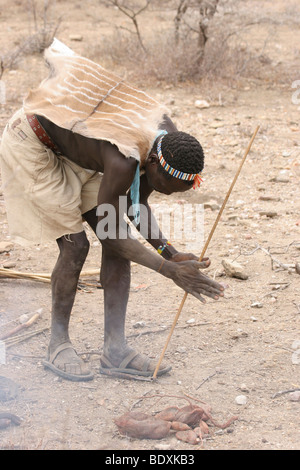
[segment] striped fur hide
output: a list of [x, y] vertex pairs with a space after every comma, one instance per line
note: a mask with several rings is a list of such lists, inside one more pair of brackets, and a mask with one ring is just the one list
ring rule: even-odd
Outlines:
[[110, 141], [117, 146], [126, 157], [133, 157], [143, 163], [150, 149], [157, 133], [158, 126], [166, 109], [156, 101], [142, 91], [132, 86], [94, 62], [78, 55], [55, 38], [53, 43], [45, 52], [45, 58], [50, 68], [50, 76], [42, 82], [38, 88], [30, 91], [24, 102], [24, 109], [27, 114], [36, 114], [44, 116], [59, 126], [87, 137]]

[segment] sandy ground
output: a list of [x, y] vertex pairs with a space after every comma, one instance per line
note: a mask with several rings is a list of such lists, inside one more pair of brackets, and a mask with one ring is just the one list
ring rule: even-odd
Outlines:
[[[259, 132], [207, 252], [212, 262], [207, 274], [228, 285], [224, 299], [202, 305], [195, 298], [188, 297], [165, 356], [166, 361], [172, 365], [171, 373], [155, 382], [112, 379], [99, 375], [99, 359], [103, 338], [103, 290], [87, 286], [77, 292], [70, 329], [72, 340], [78, 352], [83, 354], [95, 373], [95, 379], [88, 383], [74, 383], [62, 380], [43, 368], [41, 361], [45, 357], [48, 344], [51, 306], [50, 285], [33, 281], [0, 279], [0, 332], [5, 332], [17, 325], [19, 316], [42, 310], [41, 316], [31, 330], [46, 329], [28, 340], [6, 349], [6, 363], [0, 366], [0, 375], [14, 380], [19, 385], [17, 397], [0, 403], [0, 412], [11, 412], [22, 418], [22, 424], [0, 430], [0, 449], [40, 449], [187, 450], [245, 449], [291, 450], [300, 448], [300, 402], [292, 400], [290, 393], [275, 394], [300, 387], [300, 319], [299, 276], [293, 267], [300, 259], [299, 221], [300, 217], [299, 105], [292, 84], [297, 78], [295, 74], [275, 82], [271, 65], [265, 65], [265, 79], [245, 78], [229, 82], [182, 84], [175, 86], [152, 83], [146, 90], [168, 104], [172, 115], [179, 128], [195, 135], [202, 143], [206, 156], [205, 181], [201, 190], [168, 197], [153, 195], [152, 204], [168, 205], [169, 213], [185, 202], [195, 205], [204, 203], [204, 238], [207, 237], [253, 132], [260, 125]], [[128, 341], [132, 346], [158, 360], [183, 294], [172, 282], [135, 264], [132, 268], [132, 285], [127, 318]], [[186, 394], [210, 404], [214, 418], [222, 422], [236, 414], [240, 418], [224, 431], [212, 426], [209, 436], [196, 446], [183, 443], [172, 434], [161, 441], [130, 439], [118, 434], [114, 419], [130, 409], [151, 413], [171, 404], [182, 405]], [[266, 17], [276, 18], [276, 36], [270, 39], [266, 53], [284, 69], [299, 70], [299, 6], [294, 2], [264, 2]], [[45, 75], [42, 57], [30, 55], [16, 70], [4, 72], [7, 99], [0, 109], [0, 128], [2, 132], [8, 117], [19, 107], [32, 79], [37, 84]], [[15, 244], [8, 252], [0, 253], [0, 264], [24, 272], [51, 272], [58, 254], [55, 243], [26, 249]], [[91, 12], [82, 10], [78, 3], [57, 2], [57, 8], [63, 11], [72, 3], [65, 25], [58, 37], [79, 51], [92, 44], [96, 23], [90, 23]], [[7, 48], [25, 24], [26, 17], [19, 2], [12, 2], [5, 11], [1, 0], [1, 47]], [[225, 276], [222, 260], [235, 260], [243, 266], [248, 276], [246, 281]], [[84, 269], [99, 268], [101, 256], [100, 244], [87, 228], [91, 243], [91, 249]], [[1, 195], [0, 204], [1, 242], [10, 242], [4, 201]], [[264, 42], [266, 25], [259, 23], [254, 31], [253, 43]], [[83, 35], [83, 42], [73, 42], [68, 38], [72, 31]], [[197, 99], [207, 100], [210, 106], [202, 110], [194, 106]], [[245, 396], [245, 404], [237, 405], [236, 396]], [[185, 243], [177, 242], [178, 249], [186, 249]], [[166, 396], [157, 403], [157, 394]], [[273, 262], [270, 255], [285, 266]]]

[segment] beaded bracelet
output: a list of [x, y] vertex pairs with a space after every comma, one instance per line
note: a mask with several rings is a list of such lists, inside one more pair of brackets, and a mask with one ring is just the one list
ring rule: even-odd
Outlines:
[[164, 250], [167, 246], [171, 246], [171, 243], [167, 241], [168, 242], [165, 242], [162, 246], [161, 244], [157, 250], [157, 252], [161, 255]]

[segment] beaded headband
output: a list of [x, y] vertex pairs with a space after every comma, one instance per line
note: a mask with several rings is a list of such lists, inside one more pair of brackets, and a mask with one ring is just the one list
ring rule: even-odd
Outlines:
[[166, 132], [164, 132], [159, 141], [157, 145], [157, 151], [159, 159], [159, 161], [161, 165], [164, 169], [166, 171], [172, 176], [179, 179], [187, 181], [194, 181], [193, 188], [199, 187], [202, 181], [201, 174], [202, 173], [194, 174], [185, 173], [179, 170], [177, 170], [171, 167], [165, 160], [162, 154], [161, 145]]

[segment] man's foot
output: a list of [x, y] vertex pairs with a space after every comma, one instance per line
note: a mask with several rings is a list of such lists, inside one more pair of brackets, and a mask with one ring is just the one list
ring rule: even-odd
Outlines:
[[75, 381], [85, 381], [92, 380], [94, 376], [83, 361], [79, 358], [70, 342], [65, 342], [56, 347], [53, 351], [50, 350], [48, 360], [43, 362], [44, 367], [49, 369], [59, 376], [68, 380]]
[[[157, 363], [144, 355], [140, 354], [133, 350], [129, 350], [122, 360], [111, 362], [114, 360], [103, 355], [100, 360], [101, 364], [100, 373], [111, 375], [120, 373], [130, 375], [147, 377], [151, 377], [156, 369]], [[160, 376], [170, 371], [172, 366], [161, 365], [158, 371], [157, 375]]]

